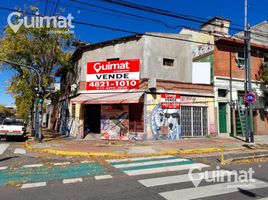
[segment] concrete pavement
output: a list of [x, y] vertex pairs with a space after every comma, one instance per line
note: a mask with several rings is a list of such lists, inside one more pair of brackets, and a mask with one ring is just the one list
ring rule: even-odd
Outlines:
[[25, 143], [26, 148], [29, 150], [46, 153], [70, 156], [91, 156], [126, 157], [157, 155], [197, 154], [219, 152], [221, 147], [224, 146], [224, 151], [232, 151], [241, 152], [250, 151], [258, 149], [268, 149], [268, 136], [256, 136], [256, 141], [254, 145], [249, 145], [243, 141], [235, 138], [227, 137], [217, 137], [197, 138], [185, 139], [174, 141], [113, 141], [91, 140], [82, 140], [70, 139], [70, 138], [55, 134], [46, 134], [42, 143], [38, 143], [30, 140]]

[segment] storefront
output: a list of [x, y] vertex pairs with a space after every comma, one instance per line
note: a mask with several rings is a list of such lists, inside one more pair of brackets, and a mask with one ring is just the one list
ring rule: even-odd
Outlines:
[[[213, 97], [204, 97], [188, 96], [180, 95], [180, 101], [180, 106], [176, 108], [166, 108], [161, 105], [161, 97], [164, 94], [147, 94], [146, 108], [147, 116], [146, 118], [147, 122], [147, 139], [163, 139], [174, 140], [187, 137], [201, 137], [208, 136], [216, 132], [215, 128], [214, 109], [214, 104]], [[180, 94], [172, 94], [174, 95], [178, 95]]]
[[81, 111], [83, 114], [82, 118], [83, 120], [83, 138], [88, 134], [101, 134], [101, 139], [110, 140], [128, 140], [131, 138], [142, 140], [144, 136], [144, 128], [143, 107], [144, 109], [143, 98], [144, 94], [141, 92], [132, 92], [124, 93], [117, 92], [113, 93], [93, 93], [81, 94], [70, 101], [76, 104], [80, 104], [82, 108]]

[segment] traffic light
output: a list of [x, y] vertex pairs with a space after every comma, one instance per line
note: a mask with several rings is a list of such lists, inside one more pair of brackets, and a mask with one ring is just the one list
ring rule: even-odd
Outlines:
[[43, 103], [43, 97], [38, 97], [38, 103]]
[[43, 103], [44, 99], [43, 94], [42, 92], [38, 92], [37, 95], [38, 99], [37, 97], [37, 102], [39, 103]]

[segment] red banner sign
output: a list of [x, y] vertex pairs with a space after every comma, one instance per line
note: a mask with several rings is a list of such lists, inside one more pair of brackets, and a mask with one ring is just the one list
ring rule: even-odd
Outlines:
[[180, 95], [176, 94], [161, 94], [161, 108], [164, 109], [179, 109], [180, 107]]
[[86, 78], [87, 84], [86, 86], [87, 90], [112, 90], [135, 89], [139, 89], [139, 60], [117, 60], [115, 61], [93, 62], [87, 63], [87, 76]]

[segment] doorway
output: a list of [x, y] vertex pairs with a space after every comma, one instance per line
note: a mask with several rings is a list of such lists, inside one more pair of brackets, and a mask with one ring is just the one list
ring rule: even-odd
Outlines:
[[86, 106], [85, 104], [84, 115], [84, 128], [85, 134], [91, 133], [95, 133], [99, 134], [100, 133], [100, 129], [101, 113], [101, 105], [99, 104], [87, 104]]
[[219, 132], [222, 133], [227, 133], [227, 103], [219, 103]]

